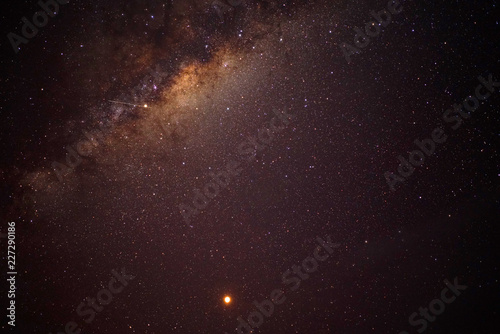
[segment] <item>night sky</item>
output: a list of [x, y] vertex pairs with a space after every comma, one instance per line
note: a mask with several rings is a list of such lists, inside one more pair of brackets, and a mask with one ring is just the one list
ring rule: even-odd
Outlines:
[[[61, 1], [38, 17], [40, 28], [32, 25], [34, 12], [43, 11], [36, 0], [2, 3], [0, 166], [2, 287], [0, 332], [5, 333], [83, 334], [164, 333], [291, 333], [394, 334], [437, 333], [500, 334], [499, 240], [500, 114], [499, 18], [497, 1], [379, 1], [343, 0], [328, 1], [196, 0]], [[7, 324], [7, 222], [16, 222], [16, 327]]]

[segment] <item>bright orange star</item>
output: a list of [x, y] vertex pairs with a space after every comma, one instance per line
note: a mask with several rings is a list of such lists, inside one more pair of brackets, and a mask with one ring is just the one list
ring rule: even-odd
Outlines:
[[225, 296], [224, 298], [224, 302], [227, 304], [229, 304], [231, 302], [231, 298], [229, 296]]

